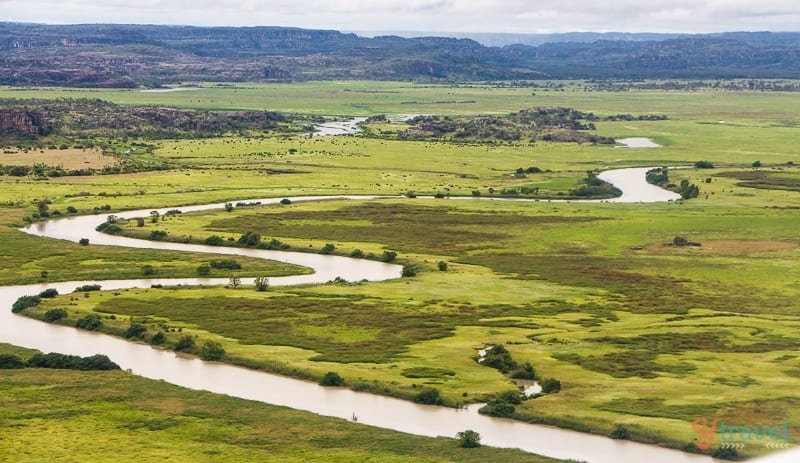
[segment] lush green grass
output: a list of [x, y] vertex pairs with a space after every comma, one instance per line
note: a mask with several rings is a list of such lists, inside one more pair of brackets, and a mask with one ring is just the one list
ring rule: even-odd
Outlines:
[[[518, 405], [517, 418], [606, 433], [623, 422], [637, 439], [681, 447], [693, 439], [691, 422], [702, 415], [736, 424], [799, 424], [796, 385], [800, 362], [797, 352], [800, 241], [797, 237], [800, 171], [796, 165], [797, 95], [790, 93], [722, 92], [581, 92], [575, 86], [564, 92], [511, 88], [456, 87], [387, 83], [326, 83], [253, 85], [166, 94], [110, 90], [0, 90], [0, 96], [98, 96], [127, 104], [154, 103], [217, 109], [256, 108], [320, 114], [505, 113], [533, 106], [566, 106], [599, 114], [666, 114], [666, 121], [597, 122], [600, 136], [650, 136], [664, 147], [647, 151], [574, 144], [452, 144], [355, 137], [319, 139], [283, 138], [226, 138], [161, 142], [151, 157], [178, 167], [171, 171], [48, 180], [0, 179], [4, 223], [15, 224], [34, 211], [33, 200], [52, 198], [51, 210], [74, 206], [83, 214], [108, 203], [112, 210], [311, 194], [368, 193], [394, 195], [407, 192], [463, 195], [524, 185], [555, 195], [575, 187], [587, 169], [641, 165], [690, 165], [702, 158], [717, 168], [670, 170], [671, 181], [686, 179], [700, 186], [700, 197], [680, 204], [521, 203], [422, 199], [305, 203], [179, 216], [125, 232], [145, 237], [155, 229], [168, 231], [170, 240], [202, 240], [211, 235], [236, 238], [250, 230], [287, 243], [295, 249], [317, 250], [330, 241], [345, 256], [357, 249], [380, 256], [387, 249], [399, 251], [398, 261], [418, 266], [418, 277], [379, 283], [317, 286], [256, 292], [252, 288], [146, 289], [49, 300], [30, 313], [41, 317], [49, 307], [68, 308], [67, 324], [92, 311], [102, 312], [107, 331], [121, 335], [133, 319], [148, 326], [148, 338], [166, 327], [168, 348], [184, 333], [223, 344], [228, 361], [308, 378], [336, 370], [350, 385], [410, 398], [421, 386], [437, 386], [448, 403], [483, 398], [515, 387], [505, 376], [472, 360], [477, 350], [488, 344], [503, 343], [518, 362], [531, 361], [540, 377], [561, 379], [563, 391]], [[209, 256], [64, 245], [6, 230], [0, 240], [0, 255], [11, 259], [0, 273], [3, 282], [38, 281], [40, 270], [49, 270], [49, 279], [138, 276], [145, 261], [157, 267], [160, 276], [190, 275]], [[260, 274], [275, 268], [241, 258], [245, 273]], [[701, 247], [671, 247], [675, 235], [702, 243]], [[532, 166], [551, 171], [514, 178], [512, 172]], [[762, 454], [768, 449], [752, 445], [741, 453]], [[450, 264], [446, 273], [436, 269], [440, 259]]]
[[[231, 462], [255, 461], [266, 462], [342, 462], [363, 461], [400, 462], [474, 462], [497, 461], [542, 463], [558, 461], [517, 451], [487, 448], [461, 449], [455, 439], [418, 437], [269, 405], [203, 392], [193, 391], [120, 372], [80, 372], [64, 370], [25, 369], [21, 370], [3, 370], [0, 387], [0, 461], [29, 462], [52, 461]], [[19, 349], [0, 344], [0, 354], [19, 354]]]

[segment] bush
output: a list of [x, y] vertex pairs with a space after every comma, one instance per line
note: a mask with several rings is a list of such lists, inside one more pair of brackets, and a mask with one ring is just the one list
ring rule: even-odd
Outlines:
[[269, 287], [269, 279], [266, 277], [259, 277], [255, 279], [255, 286], [257, 291], [262, 291], [260, 292], [266, 291]]
[[217, 246], [221, 246], [225, 244], [225, 240], [220, 236], [217, 235], [213, 235], [206, 238], [205, 243], [206, 245]]
[[331, 243], [326, 243], [323, 247], [320, 252], [320, 254], [327, 255], [332, 254], [335, 249], [335, 245]]
[[124, 334], [124, 337], [129, 339], [134, 338], [143, 339], [147, 331], [147, 327], [141, 324], [131, 324]]
[[448, 269], [448, 263], [444, 261], [439, 261], [437, 264], [438, 269], [441, 271], [447, 271]]
[[96, 355], [88, 357], [84, 357], [54, 353], [43, 354], [37, 353], [28, 360], [27, 366], [33, 368], [68, 369], [84, 371], [111, 370], [120, 370], [119, 366], [104, 355]]
[[701, 160], [694, 163], [695, 168], [702, 169], [711, 169], [715, 167], [713, 163], [709, 161], [705, 161]]
[[435, 388], [425, 388], [414, 396], [413, 399], [414, 402], [423, 404], [440, 405], [443, 403], [439, 390]]
[[481, 438], [479, 433], [475, 431], [471, 430], [465, 430], [456, 434], [456, 438], [460, 441], [459, 442], [460, 447], [465, 448], [476, 448], [481, 446], [480, 442]]
[[286, 198], [283, 198], [280, 202], [280, 204], [287, 205], [291, 204], [292, 203], [290, 199]]
[[384, 251], [382, 260], [385, 262], [389, 263], [394, 261], [397, 257], [397, 253], [393, 251]]
[[558, 393], [561, 389], [561, 384], [559, 380], [552, 378], [550, 378], [543, 381], [542, 385], [542, 392], [546, 394], [551, 393]]
[[81, 245], [84, 246], [88, 246], [89, 244], [89, 239], [87, 238], [82, 238], [77, 242]]
[[153, 240], [157, 241], [162, 240], [169, 234], [165, 231], [161, 230], [152, 230], [150, 234], [150, 240]]
[[417, 274], [417, 269], [415, 266], [411, 265], [404, 265], [402, 271], [402, 277], [415, 277]]
[[192, 350], [195, 346], [195, 342], [193, 337], [188, 335], [183, 335], [176, 343], [173, 349], [177, 352], [188, 352]]
[[59, 294], [57, 290], [53, 288], [49, 288], [39, 293], [39, 297], [42, 298], [54, 298], [58, 296]]
[[144, 265], [142, 268], [142, 273], [147, 276], [155, 274], [155, 270], [153, 266], [151, 265]]
[[15, 355], [9, 354], [0, 354], [0, 369], [20, 369], [25, 368], [25, 363], [22, 359]]
[[332, 387], [338, 387], [344, 385], [344, 380], [340, 375], [335, 372], [330, 371], [325, 374], [319, 383], [321, 386]]
[[497, 395], [497, 400], [509, 403], [515, 405], [519, 405], [522, 401], [521, 394], [517, 391], [503, 391]]
[[621, 424], [617, 424], [610, 433], [609, 436], [612, 439], [628, 439], [630, 435], [629, 431], [625, 426]]
[[44, 321], [51, 323], [67, 317], [68, 315], [67, 311], [63, 309], [58, 308], [56, 309], [51, 309], [47, 311], [44, 316]]
[[101, 289], [101, 285], [95, 284], [87, 284], [89, 285], [84, 285], [76, 288], [74, 292], [87, 292], [98, 291]]
[[517, 368], [517, 363], [512, 359], [511, 354], [507, 351], [503, 345], [499, 344], [493, 346], [488, 350], [483, 358], [482, 364], [491, 368], [494, 368], [505, 374]]
[[261, 236], [254, 232], [247, 232], [238, 239], [237, 243], [242, 246], [249, 247], [255, 247], [259, 245], [261, 241]]
[[78, 212], [78, 210], [73, 206], [67, 206], [66, 211], [71, 214], [74, 214]]
[[515, 411], [515, 407], [511, 404], [501, 400], [493, 399], [488, 402], [485, 406], [480, 409], [480, 412], [491, 416], [498, 417], [508, 417], [513, 415]]
[[143, 217], [140, 217], [136, 218], [136, 226], [139, 227], [144, 227], [145, 223], [145, 219]]
[[757, 161], [759, 160], [752, 162], [752, 167], [757, 168], [761, 167], [762, 165], [761, 161]]
[[201, 359], [208, 361], [217, 361], [222, 360], [225, 354], [225, 351], [221, 344], [213, 341], [208, 341], [204, 343], [201, 349], [200, 354]]
[[99, 316], [95, 314], [89, 314], [84, 317], [80, 318], [76, 323], [76, 327], [82, 329], [93, 331], [97, 330], [102, 327], [103, 324]]
[[166, 335], [162, 332], [160, 331], [154, 335], [153, 336], [150, 341], [150, 344], [155, 346], [156, 345], [163, 345], [166, 341]]
[[22, 311], [27, 308], [35, 306], [39, 304], [41, 300], [40, 296], [22, 296], [16, 300], [12, 306], [12, 313], [18, 313]]
[[359, 249], [356, 249], [351, 252], [350, 257], [357, 258], [364, 258], [365, 255], [363, 251]]
[[535, 370], [534, 369], [530, 362], [526, 362], [521, 368], [514, 370], [511, 374], [511, 378], [514, 379], [535, 380], [536, 378]]
[[235, 260], [231, 259], [224, 259], [222, 260], [214, 260], [210, 261], [211, 268], [216, 269], [220, 269], [237, 270], [242, 268], [241, 264]]
[[211, 268], [210, 266], [206, 265], [202, 265], [197, 267], [197, 273], [202, 276], [206, 276], [210, 274]]

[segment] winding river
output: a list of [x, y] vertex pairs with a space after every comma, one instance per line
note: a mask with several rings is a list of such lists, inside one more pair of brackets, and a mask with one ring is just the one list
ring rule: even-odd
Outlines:
[[[180, 386], [309, 411], [317, 414], [348, 419], [355, 413], [359, 423], [425, 436], [453, 436], [460, 431], [471, 429], [480, 433], [483, 443], [490, 446], [516, 448], [552, 457], [598, 463], [711, 463], [711, 458], [659, 447], [545, 426], [488, 417], [477, 413], [478, 404], [463, 410], [421, 405], [402, 400], [339, 388], [324, 388], [312, 383], [224, 364], [210, 363], [101, 334], [45, 323], [11, 313], [10, 307], [19, 296], [41, 292], [47, 288], [55, 288], [61, 293], [68, 293], [78, 286], [91, 283], [101, 284], [104, 290], [117, 290], [161, 284], [205, 285], [226, 284], [227, 279], [149, 279], [82, 281], [2, 287], [0, 291], [0, 341], [44, 351], [86, 356], [98, 353], [106, 354], [123, 368], [143, 377], [166, 381]], [[365, 279], [374, 281], [399, 278], [401, 266], [372, 261], [314, 254], [218, 247], [147, 241], [102, 234], [93, 230], [100, 218], [96, 216], [82, 216], [37, 223], [21, 230], [27, 233], [48, 238], [74, 241], [88, 237], [91, 244], [239, 255], [269, 259], [311, 267], [315, 273], [308, 275], [270, 278], [270, 285], [288, 285], [322, 283], [340, 277], [353, 281]], [[600, 177], [616, 184], [625, 192], [619, 201], [638, 202], [662, 201], [675, 198], [649, 192], [651, 186], [644, 181], [643, 169], [622, 169], [603, 173]], [[224, 208], [224, 203], [179, 207], [185, 212]], [[373, 199], [377, 196], [308, 197], [292, 198], [296, 201], [337, 198]], [[124, 218], [147, 216], [149, 209], [115, 214]], [[280, 198], [247, 200], [268, 204], [280, 202]]]

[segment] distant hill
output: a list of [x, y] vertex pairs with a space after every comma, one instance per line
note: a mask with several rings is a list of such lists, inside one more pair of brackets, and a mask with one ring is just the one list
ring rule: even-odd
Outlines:
[[245, 28], [135, 25], [53, 25], [0, 23], [0, 84], [120, 87], [153, 86], [186, 81], [289, 81], [343, 79], [409, 80], [420, 81], [456, 81], [582, 78], [586, 79], [693, 78], [800, 78], [800, 33], [735, 33], [693, 36], [628, 35], [612, 36], [581, 33], [563, 35], [565, 42], [524, 45], [487, 46], [469, 38], [376, 36], [371, 38], [335, 31], [272, 27], [249, 27]]

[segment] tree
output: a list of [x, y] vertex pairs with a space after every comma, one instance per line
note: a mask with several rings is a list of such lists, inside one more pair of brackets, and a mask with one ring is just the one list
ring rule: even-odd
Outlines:
[[228, 202], [226, 202], [224, 206], [226, 211], [230, 212], [233, 211], [234, 207], [234, 206], [232, 203]]
[[149, 265], [145, 265], [142, 267], [142, 271], [143, 275], [148, 276], [155, 274], [155, 270], [153, 266], [148, 264]]
[[225, 354], [225, 351], [221, 344], [213, 341], [208, 341], [204, 343], [201, 349], [200, 354], [201, 359], [208, 361], [217, 361], [222, 360]]
[[51, 323], [67, 317], [67, 311], [63, 309], [57, 308], [55, 309], [51, 309], [47, 311], [44, 316], [44, 321]]
[[0, 369], [20, 369], [25, 368], [25, 363], [22, 359], [15, 355], [11, 354], [2, 354], [0, 357]]
[[630, 435], [629, 431], [624, 425], [620, 424], [616, 424], [612, 431], [610, 432], [609, 437], [612, 439], [628, 439]]
[[417, 274], [417, 269], [415, 266], [411, 265], [404, 265], [402, 271], [402, 277], [415, 277]]
[[329, 371], [322, 378], [319, 383], [321, 386], [332, 387], [338, 387], [344, 385], [344, 380], [340, 375], [335, 372]]
[[397, 253], [393, 251], [384, 251], [382, 260], [387, 263], [392, 262], [396, 259], [397, 255]]
[[561, 384], [559, 380], [552, 378], [550, 378], [545, 380], [542, 384], [542, 392], [546, 394], [551, 393], [558, 393], [561, 389]]
[[262, 292], [267, 290], [269, 286], [269, 281], [267, 277], [257, 277], [255, 280], [255, 284], [256, 290]]
[[191, 351], [195, 346], [195, 342], [193, 337], [189, 335], [183, 335], [176, 343], [173, 349], [177, 352], [184, 352]]
[[101, 318], [96, 314], [89, 314], [76, 321], [76, 327], [82, 329], [91, 331], [95, 331], [101, 328], [103, 324]]
[[49, 204], [52, 203], [50, 199], [45, 198], [41, 200], [37, 201], [37, 211], [38, 211], [40, 215], [44, 216], [47, 212], [49, 208]]
[[351, 252], [350, 256], [354, 258], [363, 258], [365, 255], [363, 251], [359, 249], [356, 249]]
[[326, 243], [323, 247], [320, 252], [320, 254], [327, 255], [331, 254], [335, 250], [335, 246], [331, 243]]
[[437, 264], [438, 269], [441, 271], [447, 271], [448, 269], [448, 263], [444, 261], [439, 261]]
[[156, 223], [158, 222], [160, 217], [160, 213], [158, 211], [154, 210], [149, 213], [151, 220], [152, 223]]
[[124, 337], [129, 339], [132, 338], [136, 338], [140, 339], [144, 338], [145, 334], [147, 333], [147, 327], [141, 324], [131, 324], [124, 334]]
[[456, 434], [456, 437], [459, 441], [460, 446], [463, 448], [476, 448], [481, 446], [480, 442], [481, 438], [479, 433], [475, 431], [471, 430], [465, 430]]
[[154, 335], [151, 339], [150, 344], [155, 346], [156, 345], [163, 345], [166, 341], [166, 335], [162, 332], [160, 331]]
[[229, 280], [229, 283], [234, 289], [238, 287], [241, 283], [241, 278], [236, 275], [232, 275]]

